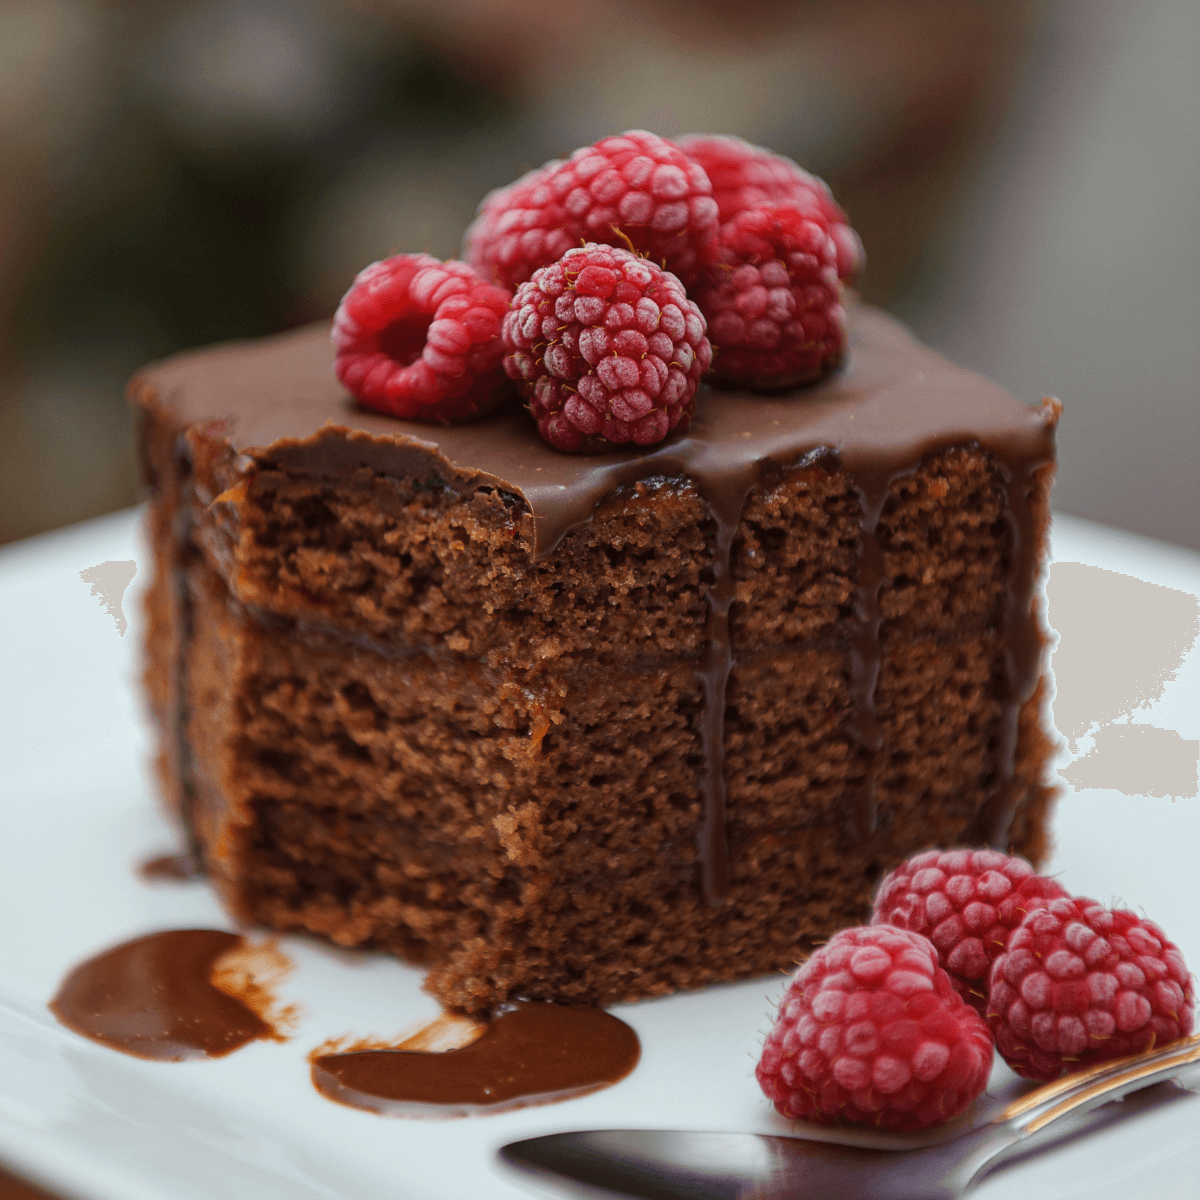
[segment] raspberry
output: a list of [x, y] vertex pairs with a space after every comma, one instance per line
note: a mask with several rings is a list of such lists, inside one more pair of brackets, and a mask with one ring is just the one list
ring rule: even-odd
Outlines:
[[706, 173], [671, 143], [649, 132], [630, 131], [576, 151], [565, 161], [553, 161], [485, 197], [464, 241], [464, 257], [483, 275], [513, 289], [530, 278], [535, 270], [555, 262], [569, 249], [583, 242], [627, 246], [660, 263], [690, 286], [697, 280], [717, 228], [717, 208]]
[[1194, 985], [1180, 952], [1155, 924], [1127, 910], [1110, 910], [1090, 899], [1065, 897], [1029, 913], [1010, 937], [1008, 949], [992, 964], [987, 1017], [1001, 1055], [1017, 1074], [1044, 1081], [1095, 1063], [1132, 1054], [1188, 1036], [1193, 1026]]
[[674, 275], [623, 249], [590, 244], [568, 251], [560, 261], [536, 271], [530, 281], [521, 284], [503, 324], [504, 368], [527, 400], [541, 436], [560, 451], [595, 453], [629, 441], [646, 446], [660, 441], [673, 429], [689, 429], [699, 377], [711, 365], [712, 353], [701, 314]]
[[865, 259], [861, 242], [824, 181], [805, 171], [793, 161], [733, 136], [691, 135], [678, 140], [678, 147], [709, 176], [722, 223], [732, 220], [738, 213], [766, 202], [793, 201], [826, 226], [837, 247], [838, 274], [842, 279], [851, 280], [861, 271]]
[[783, 1116], [826, 1124], [839, 1120], [903, 1131], [925, 1128], [957, 1115], [985, 1089], [994, 1050], [985, 1021], [957, 995], [930, 942], [919, 934], [875, 926], [842, 930], [801, 966], [782, 1001], [776, 1023], [766, 1041], [756, 1075], [765, 1094]]
[[1010, 935], [1030, 910], [1069, 894], [1054, 880], [1038, 875], [1027, 861], [992, 850], [930, 850], [915, 856], [886, 876], [876, 895], [872, 925], [888, 925], [922, 934], [934, 943], [942, 967], [948, 972], [957, 991], [982, 1015], [986, 1013], [988, 973], [994, 960], [1008, 947]]
[[845, 317], [834, 244], [824, 226], [790, 202], [763, 205], [743, 211], [721, 227], [713, 265], [706, 270], [704, 283], [695, 296], [709, 324], [716, 350], [713, 374], [722, 381], [765, 392], [780, 391], [816, 381], [840, 363], [846, 347]]
[[338, 378], [364, 406], [401, 418], [442, 423], [463, 421], [491, 410], [511, 389], [501, 367], [503, 352], [499, 334], [502, 319], [509, 306], [509, 292], [483, 281], [467, 264], [453, 260], [444, 263], [426, 254], [399, 255], [373, 264], [359, 273], [335, 314], [332, 334], [337, 353], [335, 367]]

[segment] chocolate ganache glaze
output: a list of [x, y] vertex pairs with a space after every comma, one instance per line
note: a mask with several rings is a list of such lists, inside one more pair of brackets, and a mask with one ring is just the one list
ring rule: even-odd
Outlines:
[[49, 1007], [63, 1024], [94, 1041], [136, 1057], [165, 1061], [223, 1057], [251, 1040], [278, 1037], [273, 1027], [240, 1000], [214, 986], [211, 979], [221, 957], [244, 946], [241, 936], [217, 930], [193, 929], [158, 932], [121, 944], [80, 964], [67, 975]]
[[871, 764], [849, 824], [862, 837], [875, 827], [874, 791], [881, 737], [874, 697], [879, 670], [883, 553], [875, 532], [892, 486], [932, 452], [972, 443], [991, 453], [1004, 472], [1012, 559], [1004, 610], [1004, 732], [997, 752], [995, 789], [972, 837], [1003, 846], [1015, 803], [1014, 768], [1018, 710], [1033, 694], [1039, 675], [1041, 636], [1029, 599], [1039, 564], [1031, 501], [1038, 473], [1054, 463], [1054, 434], [1061, 408], [1053, 399], [1031, 408], [916, 342], [904, 327], [876, 309], [854, 305], [849, 313], [849, 353], [844, 368], [817, 386], [777, 397], [700, 388], [692, 429], [649, 449], [624, 449], [590, 459], [561, 454], [540, 440], [520, 411], [505, 411], [466, 425], [436, 428], [372, 414], [358, 407], [334, 379], [327, 326], [311, 327], [265, 342], [229, 345], [158, 364], [134, 380], [133, 393], [141, 404], [160, 408], [181, 431], [195, 426], [217, 452], [234, 453], [247, 476], [260, 464], [308, 476], [334, 478], [363, 467], [387, 475], [433, 479], [465, 496], [487, 487], [523, 500], [535, 522], [534, 561], [544, 560], [571, 531], [588, 522], [605, 495], [641, 480], [684, 477], [693, 481], [709, 505], [716, 525], [705, 650], [697, 667], [706, 700], [701, 726], [703, 816], [698, 836], [703, 886], [711, 902], [721, 903], [728, 893], [723, 756], [725, 692], [732, 664], [728, 619], [734, 594], [730, 554], [745, 502], [767, 463], [787, 467], [829, 455], [848, 473], [860, 499], [860, 561], [854, 602], [859, 625], [849, 653], [854, 732]]
[[438, 1052], [398, 1048], [315, 1054], [311, 1057], [313, 1085], [325, 1096], [342, 1104], [390, 1116], [428, 1118], [479, 1116], [575, 1098], [618, 1082], [632, 1071], [641, 1055], [637, 1034], [621, 1020], [593, 1006], [525, 1003], [494, 1017], [475, 1041], [456, 1049]]

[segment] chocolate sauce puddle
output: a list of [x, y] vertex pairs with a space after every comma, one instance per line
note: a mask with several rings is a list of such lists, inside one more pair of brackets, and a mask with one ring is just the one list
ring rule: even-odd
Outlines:
[[159, 932], [126, 942], [73, 968], [48, 1006], [63, 1025], [110, 1048], [148, 1060], [177, 1061], [222, 1057], [255, 1039], [279, 1039], [275, 1029], [242, 1001], [214, 986], [211, 980], [220, 958], [244, 946], [244, 940], [236, 934], [213, 930], [195, 929]]
[[167, 401], [181, 430], [222, 419], [220, 433], [209, 439], [211, 451], [241, 454], [247, 467], [333, 479], [364, 469], [386, 476], [422, 478], [468, 497], [481, 490], [500, 491], [528, 509], [534, 529], [531, 559], [545, 562], [568, 533], [590, 522], [604, 496], [643, 480], [692, 480], [716, 518], [704, 648], [697, 670], [706, 700], [697, 731], [704, 755], [699, 788], [703, 814], [697, 836], [700, 881], [710, 902], [722, 903], [729, 891], [724, 744], [725, 695], [733, 661], [729, 640], [733, 541], [743, 504], [768, 464], [789, 468], [815, 453], [833, 454], [859, 493], [861, 544], [848, 670], [853, 703], [850, 734], [865, 750], [866, 772], [847, 822], [858, 836], [869, 836], [875, 825], [875, 789], [883, 746], [874, 695], [879, 674], [883, 557], [876, 530], [892, 481], [916, 469], [926, 454], [974, 444], [992, 453], [1008, 472], [1008, 510], [1014, 558], [999, 634], [1004, 644], [1003, 726], [995, 740], [994, 787], [969, 837], [1002, 846], [1019, 796], [1014, 767], [1019, 709], [1036, 687], [1041, 641], [1035, 614], [1021, 611], [1019, 596], [1031, 586], [1037, 566], [1029, 496], [1039, 472], [1053, 464], [1054, 431], [1062, 408], [1051, 400], [1032, 408], [917, 343], [900, 324], [867, 306], [853, 305], [848, 313], [849, 353], [845, 367], [817, 386], [781, 397], [701, 390], [690, 432], [649, 449], [622, 450], [582, 462], [540, 443], [519, 412], [505, 411], [478, 422], [436, 429], [360, 410], [333, 380], [326, 325], [245, 347], [228, 346], [153, 367], [138, 386]]
[[486, 1115], [576, 1098], [618, 1082], [632, 1071], [641, 1055], [637, 1036], [629, 1026], [602, 1010], [588, 1006], [526, 1003], [495, 1017], [476, 1040], [457, 1049], [440, 1052], [399, 1049], [373, 1049], [311, 1056], [313, 1084], [322, 1095], [338, 1103], [388, 1116], [411, 1118], [447, 1118]]
[[136, 868], [139, 877], [148, 882], [188, 882], [202, 878], [204, 873], [199, 859], [193, 853], [178, 853], [156, 856], [143, 862]]

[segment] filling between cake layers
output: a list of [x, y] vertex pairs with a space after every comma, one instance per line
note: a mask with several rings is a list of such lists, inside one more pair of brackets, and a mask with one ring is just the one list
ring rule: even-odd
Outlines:
[[[1046, 794], [1038, 779], [1046, 751], [1033, 695], [1041, 639], [1029, 606], [1049, 471], [1049, 421], [985, 448], [910, 439], [899, 455], [803, 452], [786, 467], [765, 454], [714, 462], [713, 443], [697, 436], [656, 455], [596, 467], [557, 510], [487, 482], [469, 489], [432, 471], [392, 474], [367, 461], [331, 476], [284, 448], [246, 462], [210, 450], [220, 439], [190, 434], [196, 553], [180, 572], [194, 629], [184, 651], [190, 822], [210, 868], [238, 913], [280, 927], [308, 928], [349, 944], [375, 943], [436, 964], [430, 984], [444, 1000], [476, 1011], [510, 995], [612, 1000], [787, 966], [804, 944], [860, 917], [878, 871], [927, 844], [997, 839], [1038, 856]], [[720, 607], [729, 602], [728, 641], [722, 646]]]

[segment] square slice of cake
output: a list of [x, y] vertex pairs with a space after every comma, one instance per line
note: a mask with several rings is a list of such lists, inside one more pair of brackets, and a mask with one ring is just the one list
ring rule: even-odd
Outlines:
[[1044, 636], [1035, 590], [1045, 545], [1058, 404], [1029, 407], [926, 349], [883, 313], [852, 308], [848, 365], [821, 385], [776, 398], [701, 388], [692, 429], [655, 447], [581, 459], [542, 444], [517, 408], [452, 428], [413, 424], [361, 411], [335, 381], [327, 326], [186, 354], [146, 369], [134, 380], [156, 570], [148, 601], [147, 689], [158, 730], [162, 785], [221, 896], [237, 919], [387, 949], [430, 966], [429, 988], [448, 1005], [481, 1012], [514, 997], [612, 1002], [787, 968], [813, 943], [866, 916], [879, 874], [926, 846], [994, 844], [1039, 860], [1046, 848], [1048, 736], [1041, 721]]

